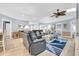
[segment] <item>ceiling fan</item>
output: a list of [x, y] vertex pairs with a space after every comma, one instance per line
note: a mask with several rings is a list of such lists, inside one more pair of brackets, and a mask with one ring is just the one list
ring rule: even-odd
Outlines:
[[54, 14], [50, 17], [54, 17], [54, 15], [57, 19], [59, 16], [65, 16], [66, 14], [65, 15], [66, 11], [59, 11], [59, 10], [58, 8], [56, 13], [52, 13]]

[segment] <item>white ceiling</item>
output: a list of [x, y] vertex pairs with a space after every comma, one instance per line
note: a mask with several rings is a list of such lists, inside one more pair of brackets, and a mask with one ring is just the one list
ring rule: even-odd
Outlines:
[[[70, 9], [71, 8], [75, 8], [76, 6], [76, 4], [74, 3], [0, 3], [0, 13], [13, 18], [21, 20], [30, 21], [40, 21], [38, 20], [42, 19], [46, 17], [49, 17], [49, 19], [51, 15], [54, 11], [55, 13], [57, 9], [64, 10]], [[73, 15], [70, 16], [73, 17]], [[72, 14], [72, 13], [71, 12], [71, 14]], [[69, 13], [69, 15], [70, 15], [70, 14]]]

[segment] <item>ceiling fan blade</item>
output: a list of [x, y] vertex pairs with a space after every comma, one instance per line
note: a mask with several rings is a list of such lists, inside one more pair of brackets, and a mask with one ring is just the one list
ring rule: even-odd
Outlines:
[[62, 11], [59, 13], [66, 13], [66, 11]]
[[56, 14], [58, 13], [54, 13], [52, 14]]
[[61, 16], [67, 15], [65, 14], [61, 14]]
[[62, 14], [65, 15], [67, 14]]

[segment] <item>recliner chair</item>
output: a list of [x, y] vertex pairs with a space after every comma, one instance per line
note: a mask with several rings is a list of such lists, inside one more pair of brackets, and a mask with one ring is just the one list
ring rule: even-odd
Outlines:
[[[26, 48], [28, 49], [29, 52], [31, 55], [37, 55], [42, 52], [45, 51], [46, 48], [46, 41], [44, 39], [42, 39], [42, 35], [37, 35], [36, 37], [33, 37], [33, 31], [30, 31], [28, 33], [24, 33], [23, 38], [24, 38], [24, 44]], [[40, 30], [36, 30], [36, 31], [40, 31]], [[36, 34], [36, 32], [34, 32]], [[38, 36], [40, 36], [39, 38]], [[35, 31], [35, 30], [34, 30]], [[28, 44], [27, 44], [28, 43]]]

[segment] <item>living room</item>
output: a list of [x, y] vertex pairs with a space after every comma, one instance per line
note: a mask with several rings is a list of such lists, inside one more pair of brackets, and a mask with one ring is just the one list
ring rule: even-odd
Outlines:
[[77, 32], [76, 28], [79, 28], [76, 25], [76, 23], [79, 24], [75, 21], [77, 20], [76, 16], [77, 18], [76, 9], [77, 9], [76, 5], [79, 5], [79, 4], [73, 3], [2, 3], [4, 4], [0, 4], [0, 43], [1, 41], [0, 45], [1, 45], [0, 50], [0, 52], [1, 50], [0, 55], [17, 56], [35, 56], [33, 55], [38, 56], [73, 56], [78, 55], [78, 49], [76, 53], [75, 54], [76, 49], [75, 51], [75, 36]]

